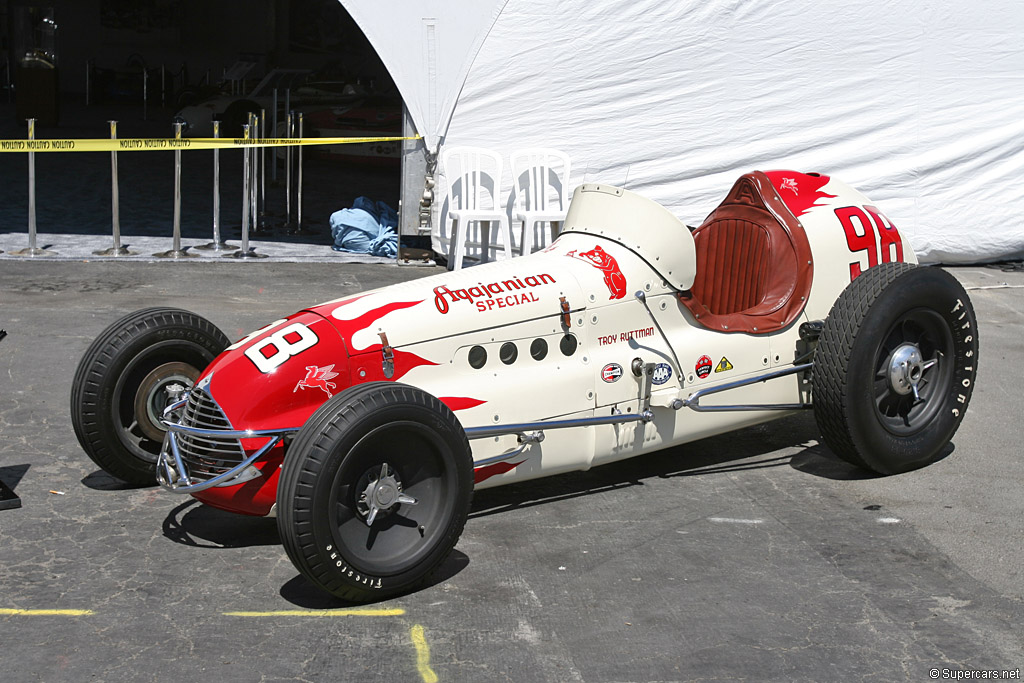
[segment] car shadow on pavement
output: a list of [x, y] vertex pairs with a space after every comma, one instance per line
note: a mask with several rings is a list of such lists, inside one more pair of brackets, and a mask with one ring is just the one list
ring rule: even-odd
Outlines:
[[283, 599], [300, 608], [315, 610], [338, 609], [358, 607], [390, 602], [409, 594], [417, 593], [448, 581], [468, 566], [470, 562], [469, 556], [455, 548], [446, 559], [425, 582], [408, 591], [377, 600], [354, 602], [332, 596], [310, 582], [300, 574], [287, 582], [281, 587], [280, 594]]
[[[586, 472], [574, 472], [476, 492], [470, 515], [471, 519], [552, 502], [593, 495], [628, 487], [644, 485], [644, 480], [654, 478], [694, 477], [787, 466], [805, 474], [827, 479], [847, 481], [872, 479], [883, 476], [845, 462], [819, 441], [820, 436], [812, 414], [808, 411], [767, 423], [599, 467]], [[944, 459], [954, 450], [950, 443], [934, 462]], [[779, 450], [802, 449], [797, 452], [774, 455]]]
[[755, 426], [598, 467], [585, 472], [574, 472], [476, 492], [470, 515], [471, 519], [552, 502], [586, 496], [644, 484], [644, 479], [659, 478], [691, 477], [787, 466], [792, 456], [788, 453], [776, 456], [777, 451], [813, 445], [819, 436], [813, 417], [808, 412], [785, 417], [773, 422]]
[[163, 535], [170, 540], [183, 545], [206, 548], [239, 548], [281, 544], [275, 519], [271, 518], [242, 515], [219, 510], [202, 504], [198, 500], [190, 499], [171, 510], [162, 524]]
[[[790, 462], [791, 467], [801, 472], [828, 479], [844, 481], [862, 480], [880, 478], [886, 476], [856, 466], [846, 462], [838, 457], [825, 444], [815, 444], [806, 448], [801, 452], [793, 456]], [[936, 463], [944, 459], [953, 453], [955, 449], [954, 444], [948, 443], [936, 458], [924, 466]]]
[[22, 465], [12, 465], [0, 466], [0, 481], [2, 481], [13, 490], [17, 488], [18, 485], [25, 475], [31, 466], [30, 464], [24, 464]]
[[130, 490], [155, 487], [158, 483], [154, 480], [151, 484], [131, 484], [123, 481], [109, 474], [102, 470], [96, 470], [82, 479], [81, 483], [88, 488], [99, 491], [111, 491]]

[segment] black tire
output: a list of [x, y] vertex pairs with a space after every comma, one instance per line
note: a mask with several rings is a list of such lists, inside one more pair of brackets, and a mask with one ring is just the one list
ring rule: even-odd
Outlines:
[[80, 361], [73, 381], [70, 399], [72, 424], [79, 443], [91, 459], [107, 473], [133, 485], [156, 484], [155, 466], [165, 431], [157, 418], [166, 395], [160, 392], [169, 384], [180, 382], [189, 388], [200, 372], [231, 343], [216, 326], [194, 313], [172, 308], [150, 308], [134, 312], [113, 323], [92, 342]]
[[965, 414], [973, 390], [978, 366], [978, 329], [973, 307], [965, 290], [955, 278], [941, 269], [902, 263], [884, 263], [866, 271], [845, 288], [827, 317], [815, 353], [813, 398], [815, 418], [826, 445], [841, 459], [882, 474], [894, 474], [922, 467], [938, 457], [953, 436]]
[[[309, 418], [286, 453], [278, 487], [278, 529], [286, 552], [298, 570], [315, 585], [340, 598], [362, 602], [380, 599], [408, 591], [425, 581], [450, 554], [462, 531], [468, 515], [473, 489], [473, 465], [466, 433], [450, 409], [433, 396], [417, 388], [390, 382], [376, 382], [354, 386], [331, 398]], [[391, 501], [396, 491], [416, 498], [416, 504], [398, 502], [377, 514], [371, 526], [367, 524], [370, 510], [361, 496], [386, 481], [381, 470], [386, 463], [391, 480], [386, 488]]]

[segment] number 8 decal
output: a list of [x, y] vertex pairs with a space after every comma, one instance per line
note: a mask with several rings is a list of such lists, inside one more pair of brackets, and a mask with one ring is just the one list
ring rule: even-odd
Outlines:
[[310, 348], [318, 343], [318, 338], [312, 330], [302, 323], [296, 322], [269, 335], [264, 339], [247, 349], [244, 353], [256, 366], [263, 373], [269, 373], [278, 367], [290, 358]]
[[[879, 247], [882, 263], [903, 261], [903, 250], [901, 237], [892, 222], [873, 206], [856, 207], [852, 206], [835, 209], [835, 213], [843, 227], [850, 252], [865, 251], [869, 268], [879, 264]], [[850, 277], [851, 281], [860, 275], [862, 270], [860, 261], [850, 262]], [[855, 224], [854, 217], [860, 225], [860, 230]]]

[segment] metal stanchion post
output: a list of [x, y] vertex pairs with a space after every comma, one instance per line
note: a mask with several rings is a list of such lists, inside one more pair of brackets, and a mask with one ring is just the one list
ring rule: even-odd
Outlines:
[[[278, 134], [278, 90], [274, 87], [272, 97], [272, 122], [271, 122], [273, 134], [272, 136], [276, 138]], [[272, 159], [271, 168], [271, 177], [272, 185], [277, 186], [277, 158], [275, 149]]]
[[[55, 253], [43, 248], [37, 247], [36, 215], [35, 188], [35, 153], [30, 151], [28, 155], [28, 227], [29, 245], [26, 249], [10, 252], [14, 255], [35, 256]], [[28, 127], [28, 140], [35, 140], [35, 118], [27, 119]]]
[[[127, 247], [122, 246], [120, 240], [118, 160], [116, 151], [111, 151], [112, 205], [112, 221], [113, 247], [103, 250], [93, 251], [94, 255], [103, 256], [119, 256], [131, 255], [135, 253], [129, 251]], [[113, 140], [117, 138], [117, 120], [108, 121], [110, 128], [110, 138]]]
[[[266, 217], [266, 166], [265, 168], [266, 151], [266, 147], [260, 147], [259, 150], [259, 195], [258, 200], [259, 208], [258, 212], [259, 222], [258, 224], [261, 231], [267, 231], [271, 227], [267, 224]], [[265, 109], [261, 109], [260, 116], [260, 128], [263, 140], [269, 137], [266, 126], [266, 113]]]
[[148, 120], [148, 70], [143, 66], [143, 119], [144, 121]]
[[[218, 251], [237, 248], [221, 240], [220, 225], [220, 185], [219, 180], [220, 176], [219, 155], [220, 150], [216, 147], [213, 151], [213, 241], [209, 243], [195, 247], [196, 249]], [[220, 138], [220, 121], [213, 120], [213, 138]]]
[[[257, 163], [257, 155], [258, 149], [255, 145], [249, 149], [250, 159], [250, 180], [249, 184], [250, 200], [250, 234], [257, 234], [261, 233], [257, 218], [258, 214], [258, 194], [257, 190], [258, 184], [259, 167]], [[250, 112], [249, 118], [251, 137], [257, 145], [260, 138], [260, 131], [259, 120], [255, 113]]]
[[297, 152], [297, 166], [296, 213], [297, 217], [296, 221], [295, 228], [290, 234], [304, 236], [316, 234], [315, 232], [303, 228], [302, 220], [303, 200], [303, 146], [301, 142], [304, 136], [303, 129], [303, 115], [300, 111], [297, 115], [298, 124], [298, 138], [300, 142]]
[[85, 105], [88, 106], [90, 105], [90, 82], [91, 60], [86, 60], [85, 67]]
[[[224, 258], [266, 258], [266, 254], [258, 254], [249, 245], [250, 189], [251, 182], [250, 175], [250, 149], [248, 145], [243, 151], [242, 211], [241, 248], [232, 254], [225, 254]], [[243, 138], [247, 140], [250, 136], [250, 129], [247, 123], [243, 128]]]
[[[279, 226], [290, 232], [292, 226], [292, 207], [291, 198], [292, 184], [291, 180], [292, 160], [292, 148], [290, 145], [285, 148], [285, 165], [286, 207], [285, 219]], [[293, 136], [293, 113], [289, 111], [286, 114], [286, 130], [285, 137], [291, 139]]]
[[[181, 199], [181, 148], [175, 148], [174, 153], [175, 168], [174, 173], [174, 196], [173, 219], [173, 241], [171, 250], [154, 254], [153, 257], [175, 259], [196, 258], [199, 254], [190, 254], [181, 248], [180, 221]], [[175, 139], [180, 141], [183, 124], [180, 120], [174, 123], [175, 129]]]

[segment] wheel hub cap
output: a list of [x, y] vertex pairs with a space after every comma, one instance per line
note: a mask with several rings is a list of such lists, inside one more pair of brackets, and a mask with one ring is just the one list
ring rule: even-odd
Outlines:
[[922, 378], [924, 371], [927, 366], [923, 360], [920, 350], [915, 344], [905, 343], [898, 347], [893, 353], [889, 365], [889, 384], [892, 391], [900, 395], [906, 395], [913, 393], [916, 400], [920, 399], [918, 392], [918, 386]]
[[378, 517], [391, 512], [400, 504], [416, 505], [418, 500], [402, 491], [402, 485], [397, 473], [395, 473], [386, 462], [381, 465], [379, 472], [375, 468], [365, 475], [370, 481], [359, 497], [357, 504], [357, 509], [360, 515], [364, 517], [367, 525], [371, 527]]
[[161, 441], [166, 431], [161, 422], [165, 408], [176, 401], [191, 388], [200, 371], [186, 363], [173, 362], [164, 364], [152, 370], [142, 381], [136, 394], [135, 403], [135, 418], [139, 427], [148, 438]]

